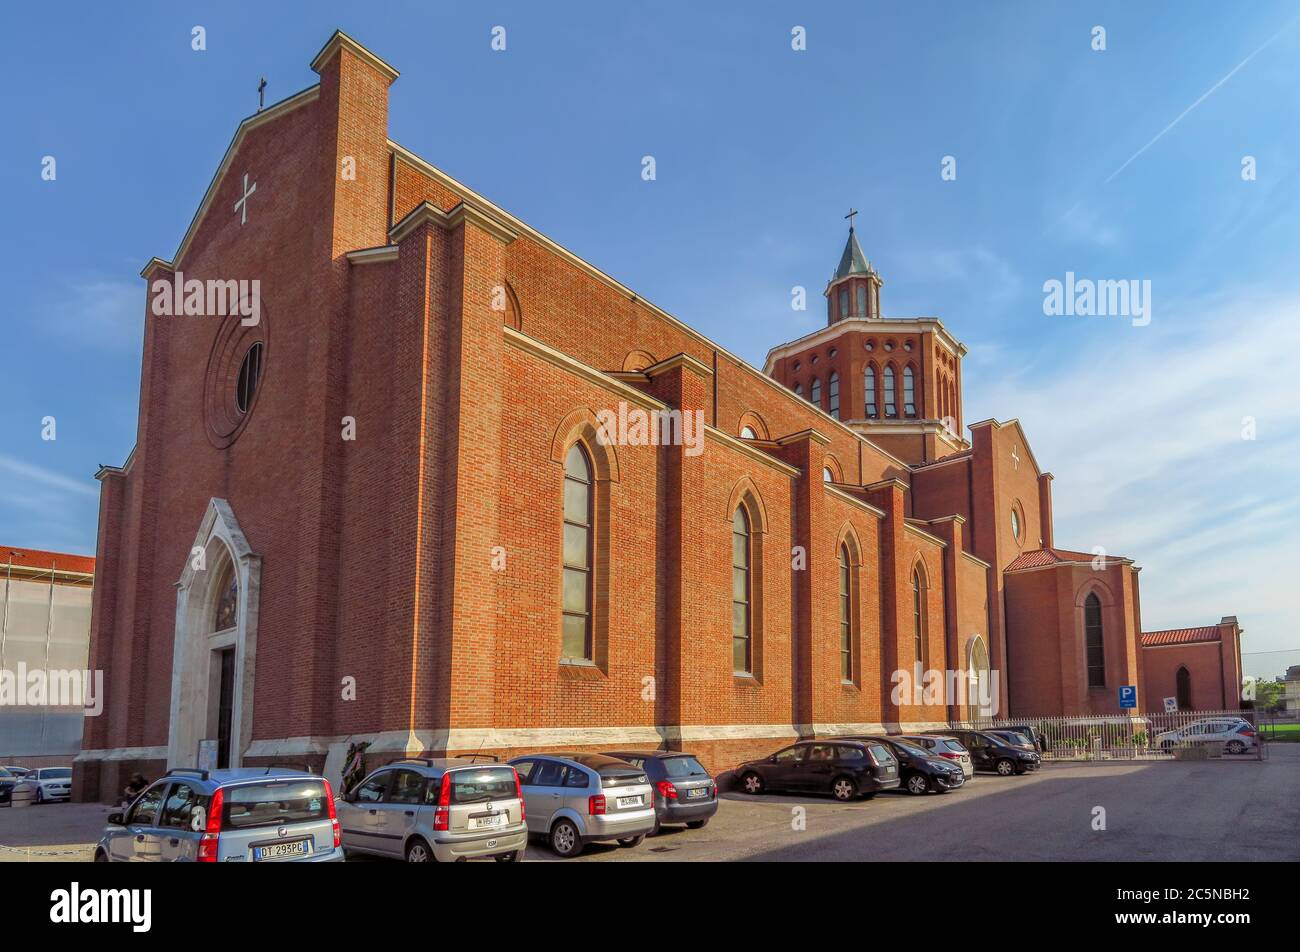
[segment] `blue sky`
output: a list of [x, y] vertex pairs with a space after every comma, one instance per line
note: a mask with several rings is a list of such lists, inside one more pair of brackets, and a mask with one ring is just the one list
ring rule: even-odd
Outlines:
[[[884, 277], [887, 316], [937, 315], [972, 349], [965, 366], [966, 420], [1020, 418], [1040, 464], [1054, 474], [1058, 544], [1133, 556], [1142, 564], [1144, 628], [1204, 624], [1235, 612], [1247, 629], [1246, 651], [1300, 648], [1291, 602], [1300, 526], [1300, 385], [1300, 24], [1294, 4], [969, 2], [749, 4], [333, 3], [226, 3], [93, 5], [56, 17], [37, 5], [6, 5], [0, 16], [0, 74], [10, 92], [0, 149], [0, 270], [7, 296], [0, 360], [0, 540], [9, 545], [94, 552], [98, 463], [121, 464], [134, 443], [146, 259], [172, 256], [239, 119], [255, 110], [257, 77], [268, 76], [268, 103], [313, 83], [308, 61], [339, 26], [403, 71], [391, 94], [390, 135], [756, 365], [772, 345], [807, 333], [825, 321], [819, 293], [840, 255], [847, 206], [856, 206], [862, 246]], [[1152, 281], [1152, 321], [1044, 316], [1042, 282], [1070, 271], [1082, 277]], [[793, 285], [815, 295], [807, 312], [790, 310]], [[207, 51], [190, 50], [193, 25], [207, 28]], [[942, 156], [957, 158], [957, 180], [940, 180]], [[790, 50], [793, 26], [807, 28], [807, 51]], [[41, 181], [42, 156], [57, 158], [57, 180]], [[641, 156], [656, 157], [657, 180], [641, 180]], [[506, 52], [489, 49], [494, 25], [506, 27]], [[56, 417], [57, 440], [41, 440], [42, 417]], [[1242, 181], [1242, 156], [1255, 156], [1257, 180]], [[1092, 50], [1092, 28], [1106, 28], [1106, 51]], [[1244, 416], [1256, 418], [1257, 439], [1242, 440]]]

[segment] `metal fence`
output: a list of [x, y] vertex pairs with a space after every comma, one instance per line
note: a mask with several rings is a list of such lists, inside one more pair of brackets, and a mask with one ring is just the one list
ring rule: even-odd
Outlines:
[[[1261, 720], [1252, 710], [1158, 712], [1118, 716], [1033, 717], [982, 719], [950, 722], [950, 727], [981, 730], [1003, 730], [1020, 727], [1032, 727], [1037, 736], [1039, 749], [1044, 761], [1073, 762], [1116, 760], [1184, 760], [1226, 757], [1241, 759], [1265, 759], [1270, 738], [1281, 738], [1276, 725]], [[1215, 724], [1239, 719], [1251, 724], [1248, 733], [1226, 733]]]

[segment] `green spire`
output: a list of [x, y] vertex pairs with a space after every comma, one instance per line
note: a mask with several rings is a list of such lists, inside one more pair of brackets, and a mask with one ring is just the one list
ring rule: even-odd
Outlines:
[[834, 282], [853, 274], [866, 274], [873, 273], [873, 269], [863, 252], [856, 238], [854, 229], [851, 225], [846, 245], [832, 281]]

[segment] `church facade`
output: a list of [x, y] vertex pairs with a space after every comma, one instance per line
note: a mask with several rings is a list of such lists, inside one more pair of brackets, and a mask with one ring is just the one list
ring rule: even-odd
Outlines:
[[798, 737], [938, 726], [983, 715], [1120, 714], [1118, 687], [1144, 685], [1138, 569], [1132, 560], [1058, 548], [1052, 532], [1052, 488], [1017, 421], [963, 421], [962, 345], [938, 319], [883, 317], [880, 279], [852, 231], [826, 294], [827, 326], [771, 351], [760, 372], [387, 137], [387, 94], [398, 72], [341, 32], [313, 60], [320, 82], [242, 122], [173, 260], [149, 262], [138, 442], [122, 467], [103, 467], [91, 666], [105, 671], [105, 714], [87, 721], [75, 788], [82, 799], [113, 798], [131, 773], [202, 763], [233, 766], [291, 760], [333, 770], [354, 741], [378, 756], [666, 745], [689, 748], [717, 771]]

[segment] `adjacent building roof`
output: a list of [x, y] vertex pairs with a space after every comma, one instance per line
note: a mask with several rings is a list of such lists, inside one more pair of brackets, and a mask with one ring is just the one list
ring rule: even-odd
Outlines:
[[[1060, 564], [1090, 563], [1097, 558], [1097, 554], [1068, 550], [1052, 547], [1047, 547], [1024, 552], [1009, 564], [1004, 571], [1014, 571]], [[1107, 563], [1118, 562], [1131, 563], [1131, 560], [1121, 556], [1104, 555]]]
[[1188, 644], [1206, 642], [1216, 642], [1220, 640], [1220, 634], [1217, 626], [1205, 626], [1201, 627], [1174, 629], [1141, 633], [1141, 647]]
[[25, 577], [30, 577], [34, 573], [48, 574], [52, 570], [57, 574], [72, 574], [93, 575], [95, 568], [95, 561], [93, 557], [39, 550], [0, 546], [0, 575], [10, 571], [16, 578], [20, 573]]

